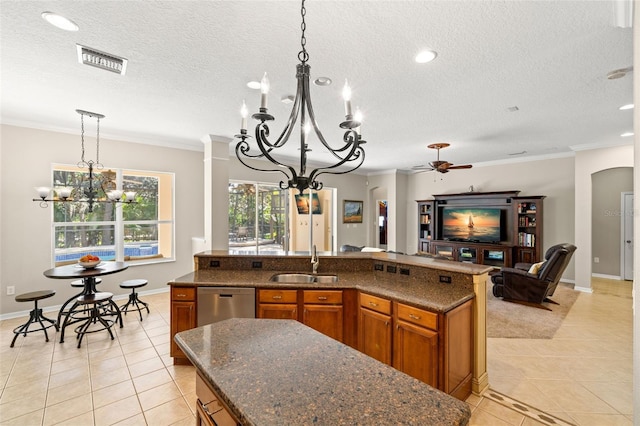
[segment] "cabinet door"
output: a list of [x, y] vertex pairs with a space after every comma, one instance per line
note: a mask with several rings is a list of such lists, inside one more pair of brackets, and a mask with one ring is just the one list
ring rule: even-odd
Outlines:
[[335, 306], [325, 305], [304, 305], [303, 323], [308, 326], [332, 338], [341, 342], [343, 341], [343, 306], [339, 305]]
[[359, 311], [358, 350], [385, 364], [391, 365], [392, 359], [392, 337], [391, 316], [382, 314], [361, 307]]
[[438, 387], [437, 373], [438, 359], [438, 334], [436, 332], [401, 321], [397, 321], [394, 337], [394, 347], [393, 366], [397, 369], [436, 388]]
[[188, 330], [196, 327], [196, 315], [195, 302], [172, 301], [171, 306], [171, 345], [170, 356], [174, 358], [174, 363], [178, 357], [184, 359], [187, 358], [179, 348], [173, 339], [173, 337], [177, 332]]
[[273, 319], [290, 319], [297, 320], [297, 304], [270, 304], [260, 303], [258, 306], [258, 318]]

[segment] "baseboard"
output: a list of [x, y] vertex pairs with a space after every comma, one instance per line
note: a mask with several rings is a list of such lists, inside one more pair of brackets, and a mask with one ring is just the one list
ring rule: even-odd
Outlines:
[[582, 287], [576, 286], [575, 285], [574, 290], [586, 293], [593, 293], [593, 291], [591, 287]]
[[[22, 311], [13, 312], [5, 314], [0, 314], [0, 321], [5, 320], [26, 316], [28, 316], [33, 308], [33, 304], [29, 304], [29, 309]], [[137, 292], [140, 296], [156, 294], [165, 293], [169, 292], [169, 285], [164, 288], [142, 291]], [[55, 312], [57, 313], [61, 308], [62, 304], [56, 305], [42, 308], [44, 313]], [[128, 299], [129, 293], [123, 293], [125, 294], [114, 295], [113, 300], [123, 300]]]
[[611, 275], [606, 274], [592, 273], [591, 276], [596, 278], [600, 278], [614, 280], [622, 280], [622, 278], [621, 276]]

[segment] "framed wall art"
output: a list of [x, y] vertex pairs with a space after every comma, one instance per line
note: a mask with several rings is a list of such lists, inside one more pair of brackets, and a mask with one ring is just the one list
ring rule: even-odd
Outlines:
[[363, 201], [344, 200], [343, 209], [343, 223], [362, 223], [363, 215]]

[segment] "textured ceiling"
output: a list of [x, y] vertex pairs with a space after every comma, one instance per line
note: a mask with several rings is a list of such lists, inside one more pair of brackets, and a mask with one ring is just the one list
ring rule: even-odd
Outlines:
[[[334, 79], [332, 87], [312, 87], [312, 99], [319, 124], [327, 140], [339, 142], [342, 136], [337, 125], [344, 119], [340, 92], [346, 77], [352, 86], [354, 102], [365, 114], [362, 132], [367, 142], [364, 170], [408, 169], [435, 159], [435, 153], [425, 147], [432, 142], [449, 142], [452, 146], [441, 152], [441, 158], [458, 164], [568, 153], [577, 146], [611, 146], [632, 141], [619, 135], [632, 129], [634, 111], [618, 111], [619, 106], [632, 102], [632, 75], [609, 81], [606, 73], [633, 65], [632, 29], [614, 27], [611, 1], [311, 1], [307, 2], [307, 47], [312, 79], [323, 75]], [[271, 134], [279, 134], [291, 110], [278, 99], [295, 92], [295, 67], [300, 46], [300, 4], [296, 1], [1, 1], [1, 118], [3, 123], [78, 133], [77, 108], [102, 113], [101, 134], [105, 137], [201, 150], [203, 137], [208, 134], [232, 137], [239, 131], [239, 108], [244, 98], [252, 113], [258, 109], [259, 93], [245, 86], [267, 71], [271, 82], [270, 112], [276, 116]], [[129, 64], [125, 77], [77, 63], [75, 43], [128, 58]], [[81, 29], [77, 32], [61, 31], [39, 17], [42, 11], [53, 11], [74, 20]], [[430, 64], [415, 64], [414, 55], [424, 47], [438, 51], [438, 58]], [[330, 157], [312, 142], [311, 159], [320, 162]], [[519, 112], [507, 111], [517, 105]]]

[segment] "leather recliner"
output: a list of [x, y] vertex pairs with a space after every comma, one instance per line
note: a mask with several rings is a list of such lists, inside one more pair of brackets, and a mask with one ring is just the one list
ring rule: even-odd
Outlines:
[[549, 310], [551, 309], [541, 304], [544, 302], [557, 303], [548, 298], [553, 295], [561, 277], [576, 249], [572, 244], [564, 243], [552, 246], [545, 253], [545, 260], [540, 267], [537, 273], [530, 272], [532, 264], [519, 263], [513, 268], [504, 268], [498, 273], [491, 277], [493, 285], [493, 296], [502, 298], [507, 301], [519, 303]]

